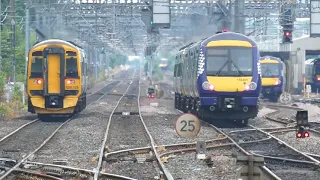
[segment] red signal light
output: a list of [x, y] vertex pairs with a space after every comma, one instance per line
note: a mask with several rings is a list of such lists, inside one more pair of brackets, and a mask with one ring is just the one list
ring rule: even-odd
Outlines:
[[304, 137], [310, 137], [310, 134], [307, 132], [305, 132], [304, 135]]
[[285, 36], [290, 36], [290, 32], [285, 32]]
[[228, 29], [225, 28], [221, 31], [224, 32], [228, 32]]
[[301, 138], [302, 137], [302, 133], [300, 132], [298, 132], [297, 135], [298, 138]]

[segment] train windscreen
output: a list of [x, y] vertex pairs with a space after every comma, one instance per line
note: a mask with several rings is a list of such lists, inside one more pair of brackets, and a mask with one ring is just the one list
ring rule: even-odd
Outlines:
[[314, 65], [314, 70], [316, 75], [320, 75], [320, 63], [318, 63]]
[[280, 64], [278, 63], [261, 63], [261, 73], [262, 77], [270, 77], [270, 78], [274, 77], [278, 77], [280, 74], [280, 66], [279, 68]]
[[253, 50], [252, 48], [240, 47], [219, 47], [217, 48], [208, 48], [206, 54], [206, 63], [207, 67], [206, 68], [208, 77], [209, 76], [251, 76], [253, 73]]

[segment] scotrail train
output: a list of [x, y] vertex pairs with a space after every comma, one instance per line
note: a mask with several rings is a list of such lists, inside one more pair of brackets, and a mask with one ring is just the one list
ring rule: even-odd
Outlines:
[[186, 112], [190, 112], [196, 115], [200, 118], [207, 120], [224, 119], [240, 121], [245, 124], [248, 124], [248, 119], [256, 117], [259, 109], [259, 95], [261, 91], [261, 71], [259, 61], [260, 56], [257, 44], [246, 36], [237, 33], [229, 32], [222, 32], [200, 41], [201, 42], [192, 43], [182, 48], [176, 56], [174, 71], [175, 101], [175, 108]]
[[316, 58], [314, 59], [309, 59], [305, 61], [305, 65], [306, 83], [307, 85], [311, 85], [312, 91], [315, 92], [320, 92], [320, 58]]
[[286, 74], [286, 67], [285, 63], [278, 58], [269, 56], [265, 56], [260, 58], [261, 69], [262, 81], [262, 93], [263, 97], [269, 99], [273, 101], [278, 101], [278, 100], [280, 96], [284, 91], [286, 80], [285, 76]]
[[168, 59], [164, 58], [163, 57], [160, 61], [159, 66], [162, 71], [164, 71], [168, 70]]
[[88, 78], [87, 73], [87, 60], [86, 55], [83, 49], [73, 43], [57, 39], [53, 39], [40, 42], [34, 45], [29, 52], [29, 57], [27, 77], [28, 108], [28, 112], [37, 113], [41, 120], [46, 120], [48, 116], [57, 115], [69, 115], [82, 111], [86, 106], [86, 100], [87, 82]]

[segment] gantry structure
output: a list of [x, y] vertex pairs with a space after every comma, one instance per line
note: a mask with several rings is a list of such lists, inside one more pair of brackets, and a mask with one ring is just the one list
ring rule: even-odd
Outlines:
[[145, 21], [143, 11], [147, 10], [153, 2], [149, 0], [51, 0], [42, 0], [37, 2], [33, 1], [27, 7], [34, 7], [36, 11], [35, 17], [30, 26], [38, 31], [38, 38], [63, 38], [69, 40], [76, 40], [88, 49], [99, 49], [103, 48], [110, 53], [120, 53], [128, 55], [142, 55], [146, 46], [151, 43], [161, 49], [165, 51], [173, 50], [182, 46], [187, 43], [201, 39], [210, 35], [220, 28], [226, 28], [253, 36], [267, 35], [271, 33], [278, 33], [269, 26], [278, 24], [279, 17], [285, 13], [288, 8], [292, 10], [290, 15], [294, 18], [309, 18], [309, 1], [269, 0], [251, 1], [243, 0], [220, 0], [216, 1], [210, 0], [170, 0], [171, 23], [170, 28], [164, 29], [160, 29], [157, 34], [147, 32], [147, 28], [152, 22]]

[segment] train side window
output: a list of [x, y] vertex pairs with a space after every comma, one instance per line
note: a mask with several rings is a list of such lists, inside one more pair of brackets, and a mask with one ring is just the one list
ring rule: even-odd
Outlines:
[[73, 78], [78, 78], [79, 76], [78, 77], [78, 72], [77, 59], [76, 59], [72, 57], [73, 58], [67, 58], [66, 63], [66, 77]]
[[43, 76], [43, 60], [40, 58], [33, 58], [31, 64], [31, 72], [30, 77], [33, 78], [38, 78]]

